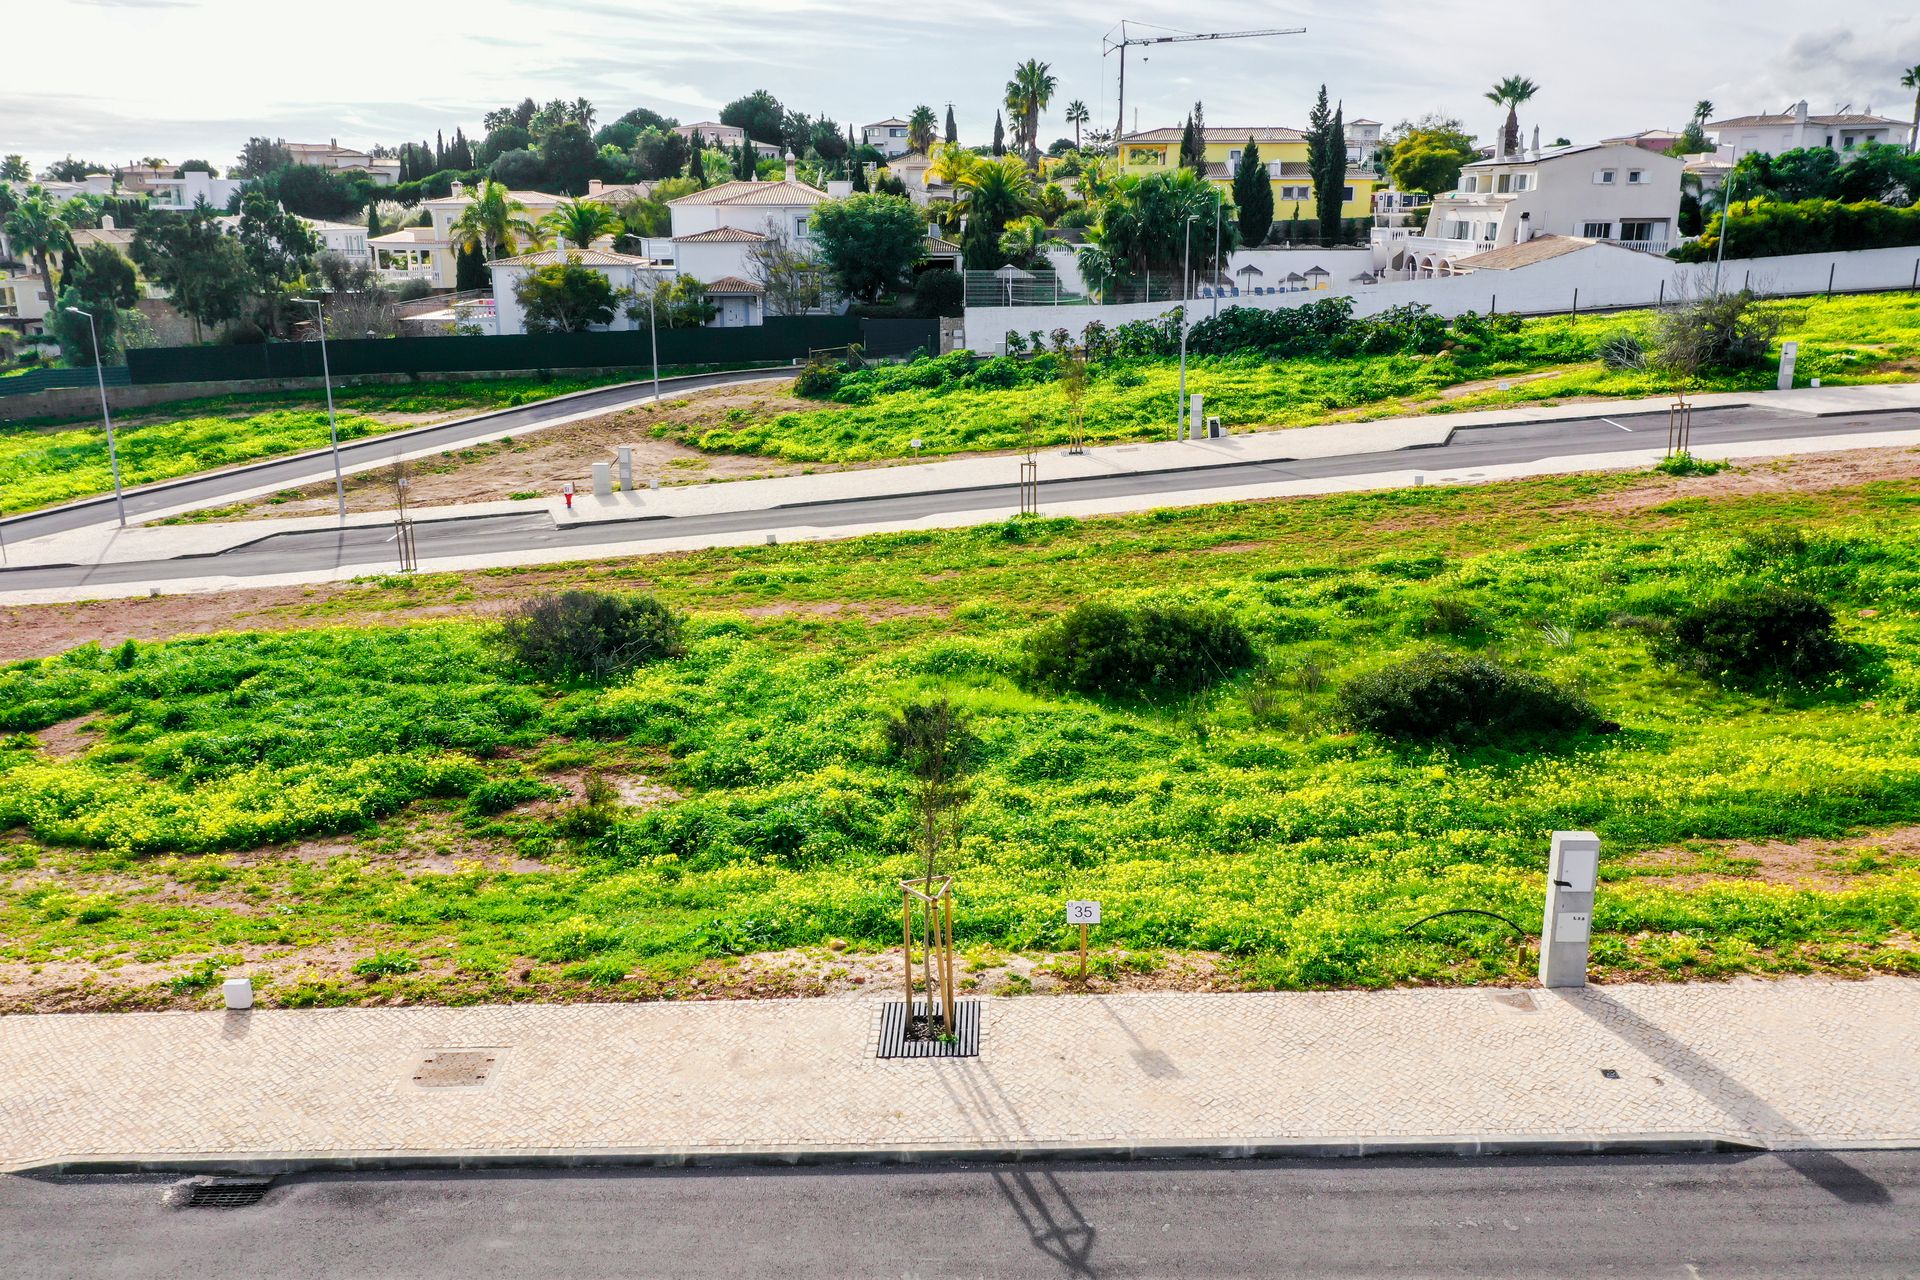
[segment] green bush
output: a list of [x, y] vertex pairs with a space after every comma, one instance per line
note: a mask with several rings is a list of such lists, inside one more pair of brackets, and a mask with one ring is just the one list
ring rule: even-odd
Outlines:
[[1042, 685], [1096, 695], [1140, 697], [1194, 692], [1254, 664], [1253, 644], [1240, 624], [1224, 611], [1153, 603], [1130, 608], [1091, 602], [1076, 606], [1059, 620], [1037, 631], [1028, 643], [1032, 677]]
[[556, 798], [564, 793], [558, 788], [526, 777], [509, 777], [482, 782], [468, 793], [466, 809], [474, 815], [489, 817], [497, 815], [524, 803], [532, 801]]
[[[1747, 258], [1920, 245], [1920, 206], [1903, 208], [1870, 201], [1847, 203], [1829, 199], [1811, 199], [1788, 203], [1770, 200], [1738, 201], [1732, 207], [1733, 256]], [[1683, 262], [1709, 262], [1714, 260], [1723, 226], [1721, 215], [1709, 218], [1702, 236], [1675, 249], [1671, 255]]]
[[1722, 683], [1738, 686], [1781, 681], [1811, 681], [1840, 670], [1847, 664], [1848, 648], [1835, 632], [1833, 612], [1824, 602], [1803, 592], [1771, 587], [1716, 598], [1695, 606], [1676, 617], [1661, 639], [1665, 657]]
[[1355, 677], [1339, 694], [1340, 714], [1354, 727], [1392, 738], [1472, 742], [1498, 736], [1560, 733], [1605, 725], [1595, 708], [1585, 698], [1544, 677], [1478, 658], [1434, 647], [1409, 660]]
[[646, 663], [678, 656], [684, 651], [681, 621], [670, 609], [648, 596], [626, 596], [587, 591], [571, 591], [532, 598], [514, 610], [501, 625], [503, 643], [523, 665], [546, 677], [603, 680]]
[[838, 363], [830, 359], [815, 357], [794, 380], [793, 386], [794, 394], [802, 398], [823, 400], [833, 398], [842, 381], [843, 371]]

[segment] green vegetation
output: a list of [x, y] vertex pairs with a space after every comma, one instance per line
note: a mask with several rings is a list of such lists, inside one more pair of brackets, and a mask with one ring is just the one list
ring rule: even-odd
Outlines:
[[[546, 683], [504, 661], [489, 626], [458, 620], [379, 626], [383, 610], [459, 605], [460, 579], [373, 580], [293, 608], [319, 630], [198, 636], [107, 651], [90, 646], [0, 674], [0, 962], [94, 972], [94, 1003], [165, 1003], [206, 989], [196, 976], [245, 958], [276, 1003], [674, 994], [734, 956], [845, 939], [854, 953], [886, 946], [900, 928], [896, 880], [922, 872], [915, 775], [888, 736], [904, 707], [951, 703], [972, 741], [957, 831], [939, 867], [958, 876], [961, 943], [1030, 951], [1064, 946], [1063, 897], [1103, 898], [1102, 943], [1139, 952], [1208, 950], [1243, 985], [1293, 987], [1480, 981], [1524, 976], [1509, 940], [1490, 925], [1405, 937], [1407, 922], [1453, 906], [1536, 916], [1549, 830], [1593, 827], [1606, 842], [1595, 961], [1610, 976], [1920, 969], [1920, 861], [1869, 847], [1811, 884], [1758, 876], [1717, 842], [1836, 837], [1920, 820], [1919, 481], [1642, 506], [1623, 520], [1615, 497], [1668, 479], [1589, 476], [1460, 490], [1421, 489], [1086, 521], [1043, 520], [800, 546], [731, 549], [574, 571], [579, 584], [647, 592], [687, 617], [684, 653], [609, 684]], [[1083, 601], [1220, 611], [1247, 633], [1261, 664], [1194, 697], [1159, 704], [1036, 691], [1025, 682], [1030, 636]], [[1436, 645], [1578, 693], [1619, 725], [1617, 732], [1420, 746], [1348, 728], [1339, 690]], [[1833, 610], [1841, 639], [1879, 655], [1868, 682], [1731, 689], [1662, 660], [1649, 623], [1745, 584], [1806, 592]], [[147, 975], [116, 991], [114, 965]]]
[[[1570, 398], [1660, 396], [1673, 390], [1669, 374], [1641, 363], [1611, 368], [1601, 357], [1601, 344], [1628, 334], [1644, 349], [1655, 337], [1656, 312], [1639, 311], [1605, 315], [1530, 319], [1515, 328], [1474, 316], [1445, 327], [1434, 354], [1335, 350], [1332, 354], [1222, 355], [1190, 359], [1186, 379], [1231, 426], [1299, 426], [1337, 420], [1561, 402]], [[924, 456], [1064, 443], [1069, 437], [1069, 407], [1051, 354], [1022, 361], [998, 357], [970, 369], [965, 358], [944, 357], [808, 381], [807, 389], [841, 403], [801, 404], [788, 412], [699, 431], [659, 427], [659, 432], [700, 448], [814, 462], [856, 462], [909, 456], [915, 438]], [[1910, 380], [1920, 365], [1920, 298], [1905, 294], [1759, 304], [1758, 311], [1784, 314], [1778, 337], [1800, 342], [1797, 374], [1832, 384]], [[1131, 355], [1115, 336], [1118, 358], [1090, 362], [1085, 434], [1094, 443], [1168, 438], [1178, 386], [1177, 362], [1158, 355]], [[1772, 368], [1701, 372], [1692, 385], [1702, 391], [1771, 388]], [[1266, 342], [1264, 332], [1237, 336]]]
[[[141, 484], [326, 446], [330, 436], [323, 394], [313, 390], [214, 397], [128, 411], [116, 419], [116, 435], [124, 483]], [[609, 375], [511, 378], [335, 388], [340, 438], [346, 440], [384, 434], [409, 424], [394, 418], [445, 417], [518, 405], [644, 376], [631, 372]], [[0, 424], [0, 490], [9, 514], [110, 491], [111, 476], [103, 426], [95, 419]], [[711, 369], [662, 366], [663, 376]]]

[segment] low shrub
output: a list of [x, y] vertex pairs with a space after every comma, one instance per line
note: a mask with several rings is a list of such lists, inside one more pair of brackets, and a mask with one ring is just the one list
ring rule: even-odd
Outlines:
[[1678, 477], [1711, 476], [1726, 470], [1730, 464], [1725, 461], [1701, 458], [1688, 452], [1680, 452], [1664, 458], [1653, 467], [1657, 473]]
[[1848, 648], [1835, 632], [1833, 612], [1824, 602], [1804, 592], [1768, 587], [1709, 600], [1680, 613], [1660, 638], [1666, 658], [1719, 682], [1737, 686], [1782, 681], [1807, 682], [1839, 671], [1847, 664]]
[[1131, 607], [1085, 602], [1034, 634], [1028, 643], [1032, 675], [1042, 685], [1096, 695], [1139, 697], [1194, 692], [1254, 664], [1254, 654], [1248, 634], [1235, 619], [1223, 611], [1168, 604], [1149, 604]]
[[672, 611], [651, 597], [614, 595], [584, 590], [537, 596], [517, 607], [501, 625], [503, 643], [520, 663], [545, 677], [603, 680], [646, 663], [679, 656], [684, 650], [681, 621]]
[[1470, 742], [1497, 736], [1561, 733], [1606, 725], [1593, 705], [1580, 695], [1544, 677], [1480, 658], [1434, 647], [1403, 662], [1364, 674], [1350, 681], [1339, 694], [1340, 715], [1354, 727], [1392, 738]]
[[793, 389], [795, 395], [803, 398], [821, 400], [831, 399], [839, 388], [843, 375], [841, 366], [833, 360], [815, 357], [794, 380]]
[[526, 777], [507, 777], [487, 781], [478, 785], [467, 795], [466, 808], [473, 815], [487, 817], [495, 816], [526, 802], [556, 798], [565, 793], [559, 788]]

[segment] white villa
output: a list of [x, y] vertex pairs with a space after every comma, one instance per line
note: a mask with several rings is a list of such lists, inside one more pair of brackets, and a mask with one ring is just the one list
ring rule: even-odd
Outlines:
[[750, 254], [753, 246], [781, 234], [799, 248], [807, 245], [812, 208], [830, 198], [828, 192], [796, 180], [794, 163], [789, 157], [784, 179], [766, 182], [732, 181], [669, 202], [674, 270], [701, 281], [721, 311], [714, 324], [724, 327], [758, 324], [764, 319], [762, 291], [752, 281]]
[[[374, 265], [389, 284], [422, 279], [437, 289], [453, 290], [456, 278], [456, 263], [451, 228], [472, 200], [461, 183], [455, 181], [448, 196], [421, 201], [420, 207], [430, 215], [429, 225], [405, 228], [370, 239], [369, 245], [374, 257]], [[514, 190], [507, 192], [510, 199], [525, 207], [517, 216], [536, 222], [566, 201], [569, 197], [536, 191]]]
[[862, 126], [861, 139], [865, 145], [873, 147], [888, 159], [907, 154], [909, 122], [896, 118], [891, 118]]
[[[595, 248], [558, 247], [513, 257], [495, 259], [488, 264], [493, 283], [495, 333], [518, 334], [526, 332], [524, 314], [517, 295], [517, 287], [534, 269], [570, 263], [588, 267], [606, 276], [616, 295], [630, 293], [649, 294], [658, 282], [671, 276], [671, 269], [651, 259]], [[611, 332], [647, 327], [644, 318], [637, 323], [628, 319], [623, 308], [616, 306], [615, 316], [606, 327]], [[475, 320], [485, 320], [483, 310], [472, 315]]]
[[394, 185], [399, 181], [400, 165], [399, 160], [377, 158], [370, 153], [341, 147], [335, 138], [326, 144], [310, 143], [282, 143], [294, 163], [336, 171], [360, 170], [366, 172], [382, 185]]
[[182, 211], [190, 210], [203, 203], [219, 210], [225, 210], [232, 199], [244, 185], [244, 179], [218, 178], [199, 170], [189, 170], [177, 176], [155, 176], [149, 179], [149, 208]]
[[1535, 149], [1464, 166], [1457, 190], [1436, 195], [1427, 213], [1424, 234], [1407, 234], [1404, 228], [1377, 225], [1373, 233], [1374, 264], [1390, 278], [1424, 278], [1453, 274], [1460, 260], [1549, 235], [1572, 237], [1663, 255], [1676, 239], [1682, 161], [1625, 143]]
[[[673, 127], [673, 133], [690, 142], [693, 134], [697, 132], [706, 146], [736, 150], [747, 138], [744, 129], [711, 121], [706, 121]], [[771, 158], [780, 155], [780, 149], [776, 146], [755, 140], [751, 145], [758, 156]]]
[[1706, 123], [1705, 128], [1712, 132], [1720, 152], [1732, 159], [1753, 152], [1773, 154], [1808, 147], [1825, 147], [1845, 155], [1868, 142], [1896, 145], [1904, 144], [1912, 126], [1910, 122], [1869, 114], [1848, 113], [1812, 114], [1805, 99], [1781, 114], [1739, 116]]

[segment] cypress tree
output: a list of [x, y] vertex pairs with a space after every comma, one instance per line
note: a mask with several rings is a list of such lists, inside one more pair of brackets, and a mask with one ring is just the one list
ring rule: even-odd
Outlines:
[[991, 152], [995, 156], [1001, 156], [1005, 154], [1005, 132], [1001, 113], [997, 110], [992, 140]]
[[950, 144], [958, 144], [958, 135], [956, 121], [952, 105], [949, 103], [946, 111], [944, 140]]
[[852, 169], [851, 191], [858, 193], [868, 192], [870, 188], [866, 177], [865, 164], [857, 158], [851, 159]]
[[1179, 167], [1189, 169], [1198, 169], [1195, 162], [1196, 136], [1193, 119], [1190, 114], [1184, 122], [1179, 148]]
[[704, 144], [699, 130], [694, 130], [691, 135], [688, 168], [688, 176], [704, 188], [707, 184], [704, 168]]
[[446, 163], [447, 154], [442, 130], [436, 130], [435, 147], [435, 168], [437, 172], [448, 167]]
[[1237, 221], [1243, 244], [1256, 247], [1264, 242], [1273, 222], [1274, 207], [1271, 180], [1260, 157], [1257, 145], [1250, 136], [1233, 177], [1232, 194], [1238, 210]]
[[367, 234], [370, 241], [382, 233], [382, 227], [380, 222], [376, 204], [371, 199], [367, 206]]
[[1309, 170], [1314, 186], [1314, 200], [1320, 240], [1323, 245], [1331, 246], [1337, 242], [1340, 228], [1346, 168], [1343, 111], [1339, 108], [1329, 109], [1326, 87], [1322, 84], [1315, 107], [1310, 114], [1308, 136]]

